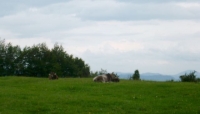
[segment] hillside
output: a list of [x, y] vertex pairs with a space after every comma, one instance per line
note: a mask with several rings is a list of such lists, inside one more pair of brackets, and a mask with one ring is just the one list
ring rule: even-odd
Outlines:
[[165, 82], [137, 81], [127, 80], [122, 80], [118, 83], [96, 83], [92, 81], [92, 78], [60, 78], [57, 80], [50, 80], [46, 78], [18, 77], [11, 77], [0, 77], [0, 113], [3, 114], [134, 114], [170, 114], [174, 113], [177, 114], [196, 114], [200, 113], [199, 103], [200, 101], [200, 91], [198, 91], [200, 88], [200, 84], [198, 83]]

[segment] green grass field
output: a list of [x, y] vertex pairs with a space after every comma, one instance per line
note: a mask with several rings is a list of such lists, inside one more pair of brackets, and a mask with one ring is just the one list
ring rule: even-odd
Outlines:
[[93, 82], [91, 78], [61, 78], [58, 80], [49, 80], [46, 78], [17, 77], [16, 77], [0, 77], [0, 114], [67, 114], [134, 114], [200, 114], [200, 83], [193, 83], [171, 82], [159, 82], [137, 81], [122, 80], [118, 83], [97, 83]]

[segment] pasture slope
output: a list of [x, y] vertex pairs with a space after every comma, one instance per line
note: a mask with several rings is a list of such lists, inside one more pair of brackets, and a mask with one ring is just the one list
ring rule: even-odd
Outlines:
[[161, 82], [139, 81], [122, 80], [118, 83], [97, 83], [93, 82], [91, 78], [61, 78], [58, 80], [49, 80], [46, 78], [17, 77], [0, 77], [0, 114], [65, 114], [134, 114], [200, 114], [200, 83], [193, 83], [171, 82]]

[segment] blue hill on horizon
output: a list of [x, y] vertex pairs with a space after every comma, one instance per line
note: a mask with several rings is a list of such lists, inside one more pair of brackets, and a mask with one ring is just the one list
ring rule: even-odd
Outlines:
[[[194, 71], [195, 70], [188, 70], [184, 71], [174, 75], [165, 75], [158, 73], [149, 73], [151, 72], [147, 73], [144, 73], [140, 74], [140, 79], [143, 80], [158, 81], [170, 81], [168, 80], [180, 81], [180, 78], [179, 78], [181, 75], [188, 74]], [[130, 79], [130, 77], [134, 74], [132, 73], [127, 73], [117, 72], [117, 76], [118, 75], [120, 79]], [[197, 72], [195, 73], [196, 77], [200, 77], [200, 72], [195, 71]]]

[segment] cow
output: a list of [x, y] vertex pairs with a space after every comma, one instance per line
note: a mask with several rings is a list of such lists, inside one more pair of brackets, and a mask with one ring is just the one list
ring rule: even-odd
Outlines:
[[119, 82], [120, 81], [118, 77], [116, 77], [112, 79], [112, 82]]
[[103, 83], [108, 82], [107, 76], [105, 75], [100, 75], [93, 78], [94, 83], [95, 82], [105, 82]]
[[108, 73], [106, 74], [97, 76], [93, 78], [93, 81], [96, 82], [104, 82], [102, 83], [109, 82], [119, 82], [119, 78], [113, 73], [112, 74]]
[[49, 74], [49, 80], [51, 80], [58, 79], [58, 75], [56, 73], [52, 72], [50, 73]]
[[111, 75], [112, 78], [111, 79], [112, 82], [119, 82], [120, 81], [118, 77], [119, 76], [116, 76], [113, 72]]

